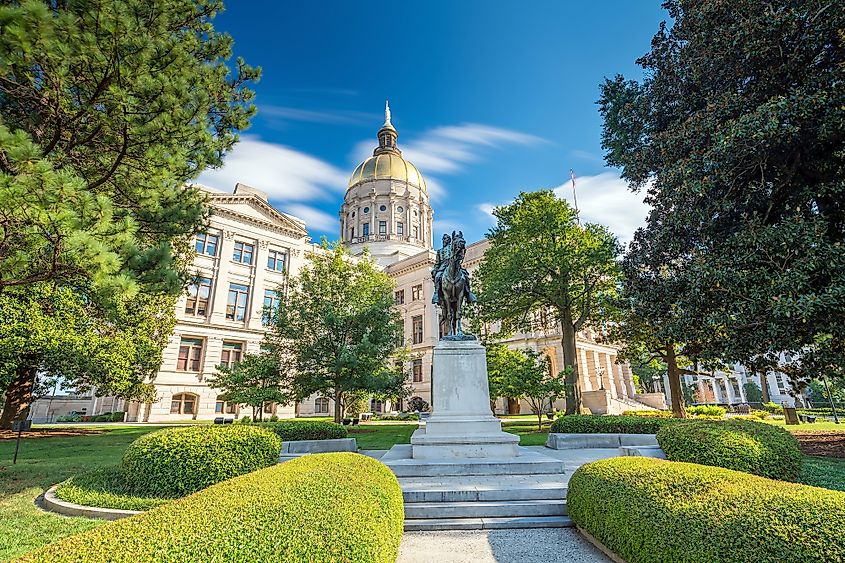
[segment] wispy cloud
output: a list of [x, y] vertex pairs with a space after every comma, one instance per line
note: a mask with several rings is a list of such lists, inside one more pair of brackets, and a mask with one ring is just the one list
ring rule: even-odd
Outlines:
[[[576, 178], [576, 190], [581, 221], [607, 225], [623, 244], [630, 242], [636, 229], [644, 224], [649, 208], [643, 201], [643, 193], [635, 194], [629, 191], [627, 185], [616, 172], [604, 172], [597, 175]], [[568, 181], [553, 189], [556, 195], [573, 206], [572, 183]], [[490, 224], [494, 222], [493, 209], [497, 204], [489, 203], [480, 203], [476, 209], [487, 215]]]
[[304, 220], [308, 228], [323, 232], [333, 233], [339, 231], [339, 220], [337, 216], [333, 216], [316, 208], [304, 204], [296, 203], [290, 203], [285, 206], [284, 212]]
[[224, 191], [230, 191], [238, 181], [267, 192], [271, 199], [283, 202], [323, 200], [330, 199], [345, 189], [348, 178], [348, 173], [318, 158], [286, 146], [266, 142], [254, 136], [242, 136], [240, 141], [226, 157], [222, 167], [205, 171], [198, 178], [199, 182]]
[[259, 110], [260, 116], [278, 119], [284, 121], [294, 121], [329, 124], [360, 124], [378, 122], [379, 116], [373, 113], [344, 110], [312, 110], [292, 107], [271, 105], [262, 105]]

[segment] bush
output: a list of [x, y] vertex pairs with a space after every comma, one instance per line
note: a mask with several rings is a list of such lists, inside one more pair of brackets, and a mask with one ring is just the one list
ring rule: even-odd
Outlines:
[[723, 417], [727, 412], [725, 408], [717, 406], [705, 405], [700, 405], [696, 406], [691, 406], [686, 408], [687, 414], [717, 417]]
[[656, 434], [659, 429], [667, 425], [674, 425], [682, 421], [678, 419], [650, 417], [610, 415], [606, 416], [596, 415], [570, 415], [557, 418], [551, 426], [550, 432], [555, 433], [622, 433], [645, 434]]
[[119, 467], [102, 468], [72, 477], [59, 485], [56, 490], [56, 496], [65, 501], [83, 505], [126, 510], [147, 510], [170, 501], [169, 499], [147, 496], [134, 490], [127, 482], [124, 471]]
[[250, 416], [248, 415], [244, 415], [240, 420], [241, 423], [244, 424], [251, 424], [252, 422], [252, 420]]
[[784, 409], [782, 405], [779, 405], [773, 402], [770, 402], [762, 404], [763, 409], [767, 412], [773, 414], [784, 415]]
[[174, 497], [186, 495], [214, 484], [276, 463], [280, 454], [281, 442], [277, 436], [267, 430], [253, 426], [238, 425], [234, 426], [197, 426], [165, 429], [141, 436], [129, 445], [123, 457], [123, 466], [128, 484], [136, 490], [143, 490], [152, 495], [164, 497]]
[[751, 410], [750, 413], [751, 418], [757, 420], [765, 420], [771, 416], [769, 411], [763, 410]]
[[629, 563], [654, 562], [697, 562], [702, 561], [774, 563], [785, 561], [817, 562], [842, 561], [845, 557], [845, 493], [767, 479], [725, 469], [639, 457], [618, 457], [583, 465], [569, 480], [567, 502], [569, 516], [580, 526]]
[[626, 416], [638, 416], [647, 417], [668, 418], [672, 418], [673, 414], [671, 411], [663, 410], [625, 410], [622, 414]]
[[348, 437], [348, 432], [342, 425], [331, 422], [299, 420], [301, 421], [272, 422], [268, 423], [259, 423], [259, 426], [273, 432], [283, 441], [312, 440], [340, 439]]
[[270, 422], [277, 422], [279, 421], [279, 417], [277, 415], [273, 415], [267, 420]]
[[657, 434], [657, 441], [670, 460], [688, 462], [721, 467], [777, 479], [794, 481], [800, 473], [801, 455], [797, 439], [785, 429], [764, 423], [741, 420], [711, 421], [703, 420], [662, 428]]
[[25, 556], [21, 561], [58, 562], [94, 561], [126, 562], [191, 561], [226, 561], [395, 562], [403, 530], [403, 506], [402, 495], [397, 479], [384, 464], [354, 452], [309, 455], [216, 485], [188, 497], [171, 502], [140, 515], [109, 523], [53, 543]]
[[73, 415], [63, 415], [56, 418], [56, 422], [82, 422], [83, 418], [82, 415], [75, 414]]
[[405, 412], [395, 415], [382, 415], [374, 416], [372, 420], [387, 421], [419, 421], [419, 413], [403, 413]]

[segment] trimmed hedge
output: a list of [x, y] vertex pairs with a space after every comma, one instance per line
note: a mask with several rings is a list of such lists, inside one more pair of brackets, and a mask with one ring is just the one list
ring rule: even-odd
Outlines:
[[693, 415], [697, 415], [717, 417], [722, 418], [728, 410], [723, 407], [708, 405], [698, 405], [696, 406], [691, 406], [686, 408], [686, 413]]
[[141, 436], [129, 445], [123, 457], [122, 466], [129, 486], [136, 490], [142, 490], [153, 496], [168, 497], [177, 497], [192, 493], [216, 483], [277, 463], [281, 448], [281, 440], [270, 431], [255, 426], [239, 425], [235, 426], [196, 426], [166, 429]]
[[744, 420], [728, 420], [722, 421], [694, 420], [685, 424], [662, 428], [657, 434], [656, 439], [669, 460], [695, 463], [732, 469], [771, 478], [792, 481], [796, 480], [800, 472], [802, 458], [797, 439], [785, 429], [763, 423]]
[[331, 422], [317, 421], [292, 421], [288, 422], [276, 422], [260, 423], [256, 425], [273, 432], [283, 441], [314, 440], [339, 439], [348, 438], [348, 432], [342, 425]]
[[550, 432], [555, 433], [621, 433], [644, 434], [656, 434], [661, 427], [678, 424], [681, 419], [618, 415], [568, 415], [557, 418], [551, 426]]
[[664, 410], [627, 410], [623, 411], [622, 415], [631, 416], [651, 417], [664, 418], [672, 418], [673, 416], [672, 411]]
[[127, 510], [146, 510], [167, 503], [171, 499], [159, 498], [145, 495], [134, 490], [128, 485], [124, 471], [119, 467], [107, 467], [74, 476], [60, 484], [56, 490], [56, 496], [62, 500], [87, 506], [91, 506]]
[[403, 530], [403, 506], [402, 495], [397, 479], [386, 466], [376, 460], [352, 452], [309, 455], [218, 484], [188, 497], [171, 502], [142, 514], [107, 524], [46, 546], [25, 556], [21, 561], [56, 562], [95, 562], [226, 561], [395, 562]]
[[786, 561], [823, 562], [845, 561], [845, 493], [768, 479], [726, 469], [640, 457], [619, 457], [587, 464], [576, 470], [569, 482], [567, 501], [569, 517], [628, 563], [659, 562], [700, 562], [704, 561], [774, 563]]

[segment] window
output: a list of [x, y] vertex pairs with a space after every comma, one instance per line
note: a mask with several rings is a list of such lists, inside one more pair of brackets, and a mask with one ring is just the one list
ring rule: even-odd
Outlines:
[[248, 299], [249, 287], [245, 285], [230, 283], [230, 288], [228, 294], [228, 298], [226, 310], [226, 319], [241, 321], [245, 320]]
[[219, 237], [216, 235], [212, 235], [205, 233], [201, 233], [197, 235], [195, 246], [196, 251], [199, 255], [216, 256]]
[[267, 268], [274, 271], [280, 272], [284, 272], [285, 268], [286, 259], [286, 255], [284, 252], [275, 250], [270, 250], [268, 254], [267, 264]]
[[319, 397], [315, 399], [315, 413], [322, 414], [329, 414], [329, 399], [324, 397]]
[[212, 282], [210, 278], [199, 278], [196, 283], [192, 284], [188, 290], [188, 296], [185, 308], [185, 313], [192, 315], [206, 316], [208, 311], [208, 305]]
[[404, 290], [397, 290], [399, 291], [395, 291], [395, 304], [400, 305], [404, 304], [405, 300], [404, 298], [405, 296]]
[[370, 404], [370, 411], [374, 413], [382, 413], [383, 411], [383, 407], [384, 405], [382, 401], [374, 399], [371, 399]]
[[356, 229], [352, 228], [350, 230], [350, 237], [352, 240], [355, 236], [355, 230]]
[[219, 365], [231, 368], [236, 363], [240, 362], [242, 354], [242, 343], [224, 342], [223, 343], [223, 348], [221, 354], [221, 359]]
[[385, 205], [381, 205], [379, 209], [379, 210], [383, 212], [387, 209]]
[[254, 252], [254, 245], [252, 244], [241, 242], [235, 242], [233, 255], [233, 259], [235, 262], [252, 265], [252, 261]]
[[364, 223], [362, 226], [362, 236], [366, 236], [365, 237], [369, 235], [369, 223]]
[[386, 235], [387, 233], [387, 222], [385, 221], [379, 221], [379, 235]]
[[403, 213], [404, 209], [402, 206], [398, 206], [396, 210], [398, 214], [399, 213]]
[[412, 340], [413, 344], [421, 344], [423, 341], [423, 317], [421, 315], [412, 317]]
[[264, 402], [263, 405], [263, 413], [268, 414], [272, 415], [276, 413], [276, 403], [272, 402]]
[[786, 394], [787, 388], [786, 390], [786, 385], [783, 374], [776, 372], [775, 375], [778, 391], [779, 394], [782, 395]]
[[397, 234], [400, 236], [404, 236], [404, 226], [402, 222], [397, 222]]
[[414, 301], [421, 300], [422, 298], [422, 284], [420, 284], [412, 287], [412, 300]]
[[370, 208], [368, 207], [364, 207], [363, 210], [364, 213], [367, 214], [370, 212]]
[[218, 395], [215, 405], [215, 414], [237, 414], [237, 405], [233, 403], [224, 400]]
[[170, 414], [185, 414], [196, 415], [197, 396], [189, 393], [180, 393], [172, 396]]
[[262, 322], [265, 326], [271, 324], [278, 310], [280, 303], [280, 299], [276, 290], [269, 289], [265, 289], [264, 294], [262, 318]]
[[422, 368], [422, 359], [414, 359], [412, 365], [412, 381], [416, 383], [423, 381]]
[[419, 238], [419, 227], [415, 225], [414, 227], [413, 225], [413, 238], [418, 240]]
[[176, 369], [179, 371], [200, 371], [201, 367], [201, 362], [203, 343], [203, 339], [182, 338], [177, 359], [177, 365]]

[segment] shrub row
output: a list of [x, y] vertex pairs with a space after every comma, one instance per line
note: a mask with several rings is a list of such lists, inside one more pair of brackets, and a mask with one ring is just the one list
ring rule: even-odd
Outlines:
[[403, 530], [403, 506], [402, 495], [397, 479], [385, 465], [366, 456], [350, 453], [310, 455], [230, 480], [141, 514], [77, 534], [28, 554], [21, 561], [56, 562], [90, 561], [95, 562], [228, 561], [395, 562]]
[[126, 413], [122, 412], [108, 412], [92, 416], [75, 414], [73, 415], [63, 415], [56, 418], [56, 422], [122, 422]]
[[762, 403], [762, 408], [767, 412], [774, 414], [780, 414], [780, 415], [784, 414], [784, 409], [782, 405], [777, 404], [773, 402]]
[[618, 415], [569, 415], [556, 418], [551, 427], [550, 432], [555, 433], [623, 433], [646, 434], [656, 434], [662, 426], [677, 424], [680, 419]]
[[154, 496], [175, 497], [186, 495], [214, 484], [276, 463], [281, 449], [281, 441], [278, 436], [266, 429], [251, 425], [229, 426], [196, 426], [166, 429], [141, 436], [128, 447], [123, 457], [122, 466], [129, 486], [134, 490], [142, 490]]
[[348, 437], [348, 432], [342, 425], [331, 422], [298, 420], [296, 421], [257, 423], [255, 426], [261, 427], [273, 432], [283, 441], [314, 440], [339, 439]]
[[683, 424], [664, 427], [657, 432], [657, 440], [669, 460], [695, 463], [737, 470], [772, 478], [793, 481], [799, 476], [802, 457], [797, 439], [785, 429], [764, 423], [745, 420], [729, 420], [719, 421], [697, 420]]
[[727, 410], [723, 407], [711, 405], [699, 405], [695, 406], [686, 407], [686, 413], [693, 415], [699, 415], [717, 417], [722, 417], [726, 414]]
[[672, 418], [673, 414], [671, 411], [665, 410], [626, 410], [621, 414], [628, 416], [657, 417], [655, 418]]
[[819, 562], [842, 561], [845, 556], [845, 493], [768, 479], [725, 469], [639, 457], [619, 457], [595, 462], [580, 467], [569, 480], [567, 502], [569, 517], [628, 563], [655, 562], [698, 562], [702, 561], [774, 563], [784, 561]]

